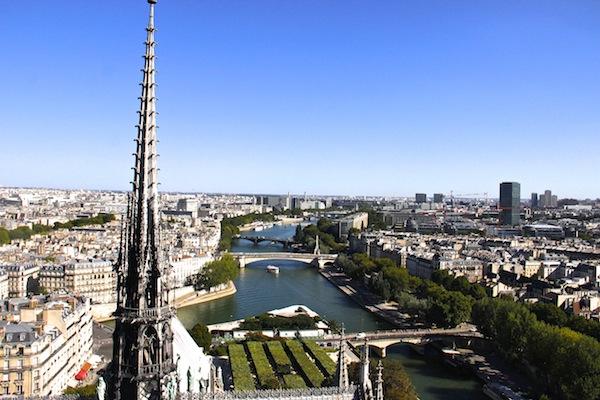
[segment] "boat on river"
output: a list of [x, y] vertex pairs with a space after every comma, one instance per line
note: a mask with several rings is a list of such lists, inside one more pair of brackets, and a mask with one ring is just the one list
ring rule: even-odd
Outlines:
[[279, 274], [280, 270], [279, 267], [273, 265], [269, 265], [266, 267], [266, 271], [273, 274]]

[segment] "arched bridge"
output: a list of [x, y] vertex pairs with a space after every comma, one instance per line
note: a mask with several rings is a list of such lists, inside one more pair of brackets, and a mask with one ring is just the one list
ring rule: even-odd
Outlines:
[[274, 252], [272, 253], [231, 253], [232, 256], [239, 261], [240, 268], [245, 268], [246, 265], [254, 262], [270, 260], [289, 260], [303, 262], [313, 265], [319, 268], [323, 268], [327, 263], [333, 263], [338, 256], [334, 254], [319, 254], [301, 253], [279, 252]]
[[[388, 330], [372, 332], [353, 333], [349, 333], [345, 335], [346, 340], [354, 347], [361, 346], [367, 341], [368, 345], [376, 350], [381, 357], [385, 357], [387, 347], [399, 343], [405, 343], [420, 344], [436, 338], [447, 337], [477, 338], [482, 336], [472, 324], [462, 324], [454, 328], [444, 329], [418, 329], [396, 330]], [[315, 341], [334, 345], [341, 340], [341, 335], [328, 335]]]
[[277, 243], [282, 244], [285, 248], [289, 247], [297, 242], [291, 239], [284, 239], [270, 238], [262, 236], [248, 236], [236, 235], [233, 239], [240, 240], [245, 240], [253, 242], [255, 246], [259, 243], [264, 242]]

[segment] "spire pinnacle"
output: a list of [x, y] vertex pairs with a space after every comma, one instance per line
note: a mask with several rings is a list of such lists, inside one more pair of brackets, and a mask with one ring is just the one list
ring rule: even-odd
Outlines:
[[345, 335], [345, 327], [342, 322], [341, 334], [336, 372], [336, 383], [340, 392], [348, 388], [349, 384], [349, 379], [348, 375], [347, 362], [346, 363], [347, 357], [346, 353], [347, 351], [347, 347]]
[[368, 400], [372, 400], [373, 391], [372, 390], [372, 383], [370, 377], [370, 373], [369, 366], [370, 362], [369, 355], [369, 347], [368, 340], [366, 337], [365, 339], [361, 356], [360, 370], [359, 381], [362, 392], [364, 397], [363, 398]]
[[382, 360], [379, 360], [379, 362], [377, 368], [376, 392], [375, 395], [376, 395], [375, 399], [378, 400], [384, 400], [383, 379], [383, 365]]

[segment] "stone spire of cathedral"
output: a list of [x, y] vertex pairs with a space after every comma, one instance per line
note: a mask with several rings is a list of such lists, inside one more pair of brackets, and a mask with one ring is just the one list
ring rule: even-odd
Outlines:
[[369, 348], [368, 339], [365, 338], [364, 344], [362, 350], [359, 371], [359, 382], [363, 397], [362, 398], [366, 400], [373, 400], [373, 396], [372, 383], [370, 377], [370, 363]]
[[315, 244], [314, 253], [315, 255], [319, 255], [321, 254], [320, 247], [320, 239], [319, 235], [316, 235]]
[[383, 379], [383, 365], [381, 360], [380, 359], [377, 368], [376, 388], [375, 391], [375, 400], [384, 400]]
[[115, 312], [116, 323], [114, 337], [111, 385], [108, 396], [112, 399], [156, 399], [165, 398], [177, 384], [175, 363], [173, 357], [173, 336], [171, 323], [174, 313], [169, 293], [170, 287], [170, 265], [165, 261], [160, 245], [158, 197], [157, 137], [156, 108], [155, 30], [154, 17], [156, 0], [149, 0], [149, 19], [145, 44], [144, 66], [141, 87], [140, 106], [138, 117], [134, 173], [119, 258], [115, 267], [117, 274], [117, 308]]
[[341, 334], [338, 357], [336, 373], [335, 378], [335, 382], [341, 392], [349, 387], [349, 382], [347, 364], [347, 344], [345, 334], [345, 328], [343, 324], [342, 325]]

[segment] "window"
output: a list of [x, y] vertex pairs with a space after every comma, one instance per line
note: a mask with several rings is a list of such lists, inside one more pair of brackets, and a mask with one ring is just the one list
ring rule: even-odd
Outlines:
[[10, 355], [10, 351], [11, 351], [10, 347], [6, 346], [5, 348], [4, 346], [4, 355], [5, 357], [9, 357]]

